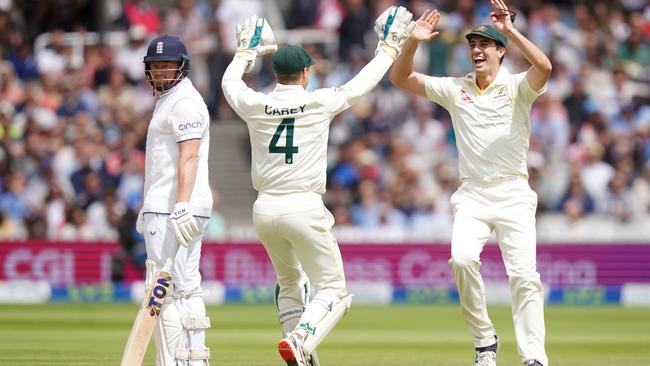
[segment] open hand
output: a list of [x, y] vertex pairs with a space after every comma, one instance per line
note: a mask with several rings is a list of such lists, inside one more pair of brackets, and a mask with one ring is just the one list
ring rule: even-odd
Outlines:
[[416, 22], [416, 26], [411, 36], [414, 39], [419, 42], [424, 41], [430, 41], [440, 33], [435, 29], [440, 18], [440, 13], [435, 9], [431, 12], [428, 8]]
[[506, 34], [513, 30], [513, 26], [511, 18], [511, 12], [506, 5], [504, 0], [491, 0], [491, 3], [494, 9], [494, 11], [490, 13], [490, 18], [494, 27], [497, 31], [501, 33]]

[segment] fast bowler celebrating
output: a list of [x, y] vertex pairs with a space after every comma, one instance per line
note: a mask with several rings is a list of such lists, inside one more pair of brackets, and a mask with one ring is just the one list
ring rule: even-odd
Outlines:
[[[440, 16], [436, 10], [424, 13], [394, 66], [390, 78], [394, 85], [417, 95], [423, 96], [447, 109], [451, 115], [459, 156], [461, 185], [451, 198], [454, 216], [450, 262], [459, 293], [462, 313], [473, 337], [476, 352], [475, 365], [495, 365], [498, 342], [494, 327], [487, 313], [484, 283], [480, 274], [480, 254], [492, 231], [495, 231], [509, 279], [512, 299], [512, 311], [518, 350], [524, 365], [549, 366], [544, 346], [545, 332], [543, 309], [544, 298], [540, 277], [536, 269], [536, 240], [535, 217], [537, 195], [528, 185], [527, 154], [531, 129], [529, 113], [534, 100], [546, 90], [546, 84], [551, 72], [551, 63], [544, 53], [513, 27], [514, 16], [502, 0], [491, 0], [494, 11], [490, 14], [492, 25], [478, 25], [465, 36], [469, 46], [468, 52], [474, 71], [463, 77], [431, 77], [413, 71], [413, 56], [419, 42], [432, 40], [438, 33], [435, 28]], [[508, 43], [514, 44], [532, 65], [527, 72], [512, 74], [501, 64]]]
[[[278, 82], [274, 90], [267, 94], [255, 92], [242, 81], [243, 74], [252, 70], [256, 57], [277, 50], [269, 24], [264, 19], [253, 16], [237, 27], [238, 49], [222, 80], [222, 87], [228, 103], [247, 124], [252, 151], [252, 180], [258, 196], [253, 209], [253, 219], [256, 230], [275, 268], [277, 276], [276, 299], [278, 314], [284, 337], [277, 347], [287, 365], [318, 366], [315, 349], [335, 325], [349, 310], [352, 296], [347, 293], [341, 256], [332, 231], [334, 219], [323, 203], [321, 195], [326, 191], [326, 155], [329, 125], [334, 116], [348, 108], [378, 84], [400, 52], [402, 46], [415, 26], [410, 13], [402, 7], [391, 7], [376, 20], [375, 29], [380, 38], [375, 57], [351, 81], [340, 87], [306, 91], [311, 66], [315, 62], [302, 47], [290, 46], [281, 48], [273, 55], [272, 66]], [[315, 294], [309, 303], [309, 281], [314, 286]]]

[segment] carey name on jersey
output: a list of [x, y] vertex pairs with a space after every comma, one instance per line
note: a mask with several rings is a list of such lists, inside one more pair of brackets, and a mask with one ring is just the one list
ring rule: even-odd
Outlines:
[[265, 105], [265, 113], [268, 115], [277, 115], [282, 116], [284, 115], [297, 114], [299, 110], [302, 114], [304, 111], [306, 107], [306, 103], [305, 105], [298, 106], [289, 108], [290, 107], [285, 107], [281, 108], [268, 105]]

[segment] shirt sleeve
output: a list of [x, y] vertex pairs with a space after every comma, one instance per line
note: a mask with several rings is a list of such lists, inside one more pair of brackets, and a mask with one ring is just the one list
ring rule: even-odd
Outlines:
[[338, 114], [356, 103], [379, 83], [389, 69], [393, 62], [391, 57], [380, 51], [356, 76], [341, 87], [322, 89], [315, 92], [319, 101], [323, 102], [327, 111], [333, 114]]
[[452, 99], [451, 95], [452, 78], [446, 77], [439, 77], [427, 76], [425, 80], [425, 90], [427, 97], [427, 99], [440, 105], [447, 109]]
[[541, 95], [546, 92], [548, 84], [549, 83], [545, 83], [543, 87], [538, 91], [533, 90], [529, 84], [526, 77], [527, 72], [523, 72], [515, 75], [515, 79], [517, 84], [517, 90], [518, 96], [530, 104], [531, 104]]
[[173, 129], [176, 142], [180, 142], [192, 139], [198, 139], [202, 138], [203, 132], [208, 126], [203, 114], [201, 112], [201, 107], [194, 101], [188, 98], [182, 98], [172, 108], [169, 119], [169, 121]]
[[256, 94], [259, 94], [249, 87], [248, 87], [242, 79], [246, 65], [248, 61], [244, 58], [234, 58], [226, 70], [222, 79], [222, 87], [226, 100], [236, 113], [243, 118], [247, 111], [252, 109], [255, 103], [254, 101], [260, 99]]

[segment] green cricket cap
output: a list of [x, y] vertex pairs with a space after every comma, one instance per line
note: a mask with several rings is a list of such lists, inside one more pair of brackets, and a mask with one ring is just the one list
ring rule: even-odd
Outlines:
[[288, 75], [297, 73], [306, 67], [316, 64], [315, 62], [310, 56], [304, 48], [294, 45], [287, 45], [289, 46], [279, 48], [272, 57], [272, 66], [274, 73], [282, 75]]
[[491, 39], [505, 48], [507, 45], [507, 39], [504, 35], [499, 32], [491, 25], [479, 25], [472, 29], [469, 33], [464, 36], [469, 41], [472, 36], [476, 35]]

